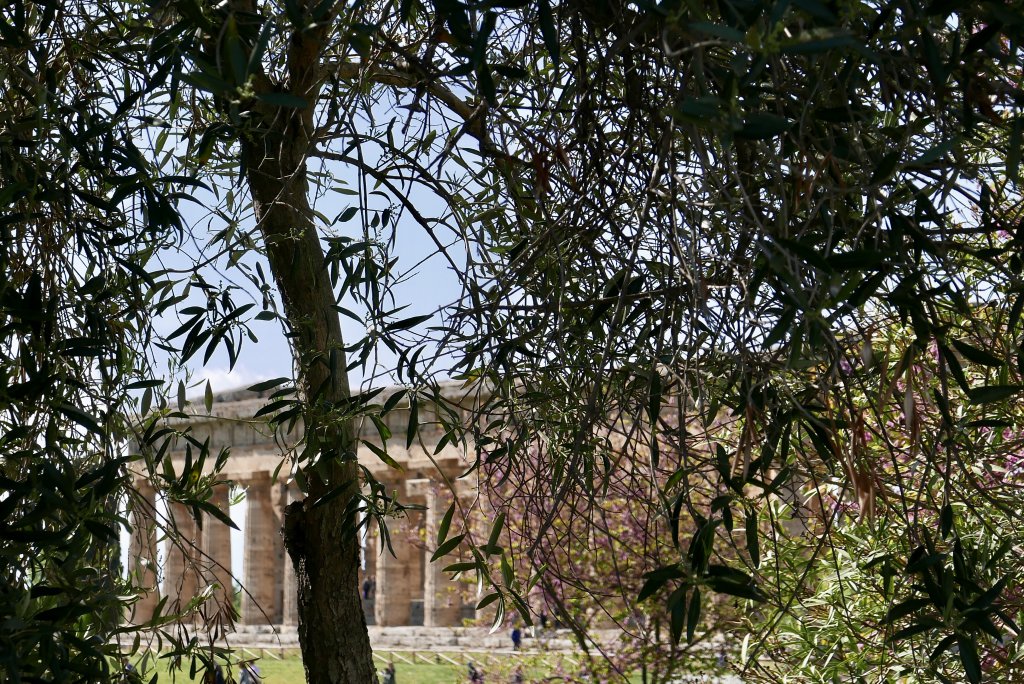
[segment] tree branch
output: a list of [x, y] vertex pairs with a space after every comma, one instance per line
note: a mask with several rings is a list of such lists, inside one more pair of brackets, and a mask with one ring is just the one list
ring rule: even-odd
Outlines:
[[446, 86], [440, 83], [424, 69], [412, 67], [408, 69], [390, 68], [353, 62], [344, 62], [327, 65], [326, 70], [342, 80], [351, 81], [367, 80], [377, 84], [403, 88], [423, 88], [433, 96], [447, 106], [450, 111], [463, 121], [465, 131], [478, 140], [483, 148], [500, 156], [507, 156], [499, 152], [485, 129], [485, 115], [488, 109], [485, 103], [473, 104], [464, 100]]

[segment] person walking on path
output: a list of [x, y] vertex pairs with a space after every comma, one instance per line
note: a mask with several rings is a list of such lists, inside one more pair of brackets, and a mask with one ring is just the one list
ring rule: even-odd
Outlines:
[[261, 684], [260, 674], [258, 666], [254, 663], [248, 663], [243, 665], [241, 671], [241, 675], [239, 684]]

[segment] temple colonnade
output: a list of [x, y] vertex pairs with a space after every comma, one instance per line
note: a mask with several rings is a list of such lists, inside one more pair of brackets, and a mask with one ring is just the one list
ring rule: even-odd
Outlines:
[[[136, 482], [137, 497], [130, 505], [129, 516], [132, 526], [128, 569], [137, 575], [140, 586], [148, 588], [126, 619], [138, 624], [149, 619], [164, 596], [168, 611], [180, 611], [204, 591], [212, 594], [200, 610], [205, 622], [214, 619], [224, 624], [236, 617], [239, 624], [294, 626], [298, 620], [293, 566], [285, 551], [281, 531], [285, 507], [302, 496], [297, 485], [286, 480], [287, 472], [276, 477], [281, 453], [264, 423], [249, 419], [266, 400], [244, 392], [239, 399], [217, 402], [210, 416], [195, 416], [189, 423], [195, 439], [210, 439], [210, 450], [231, 446], [228, 469], [218, 475], [230, 482], [216, 486], [210, 502], [228, 514], [232, 484], [245, 490], [246, 511], [243, 540], [243, 570], [240, 614], [232, 617], [233, 584], [231, 574], [233, 540], [228, 526], [204, 513], [201, 528], [181, 503], [159, 506], [155, 490], [141, 477]], [[473, 609], [463, 604], [462, 593], [441, 571], [450, 561], [429, 562], [440, 519], [451, 503], [451, 491], [440, 479], [437, 465], [449, 482], [465, 470], [466, 457], [449, 444], [434, 455], [441, 434], [432, 435], [428, 427], [421, 445], [388, 444], [389, 451], [404, 468], [398, 471], [387, 467], [369, 450], [360, 449], [359, 460], [404, 503], [421, 505], [425, 509], [409, 511], [406, 519], [389, 522], [393, 553], [383, 551], [376, 523], [364, 531], [359, 588], [368, 624], [387, 625], [459, 626]], [[165, 527], [173, 527], [181, 544], [162, 540], [158, 516]], [[475, 497], [476, 490], [460, 481], [460, 496]], [[405, 417], [398, 411], [393, 419], [397, 429]], [[185, 455], [172, 453], [172, 463], [182, 463]], [[165, 554], [157, 551], [163, 543]]]

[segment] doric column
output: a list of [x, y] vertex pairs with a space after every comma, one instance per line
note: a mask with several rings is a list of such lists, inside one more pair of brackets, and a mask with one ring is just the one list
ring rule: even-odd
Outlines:
[[169, 503], [168, 509], [173, 528], [176, 533], [173, 538], [169, 538], [163, 586], [163, 593], [168, 596], [168, 607], [173, 612], [181, 612], [196, 595], [200, 587], [197, 572], [197, 549], [199, 542], [197, 527], [189, 509], [181, 503]]
[[[203, 552], [204, 580], [206, 584], [216, 584], [212, 599], [219, 615], [223, 618], [233, 615], [233, 587], [231, 575], [231, 542], [230, 527], [212, 516], [206, 515], [203, 520], [202, 545]], [[229, 512], [230, 494], [228, 483], [214, 486], [210, 502], [228, 516]]]
[[283, 564], [281, 560], [282, 543], [277, 515], [275, 509], [270, 472], [255, 473], [249, 482], [246, 497], [248, 502], [246, 522], [245, 575], [244, 591], [242, 597], [242, 620], [244, 624], [281, 624], [281, 586], [283, 577]]
[[133, 624], [141, 624], [151, 619], [160, 599], [158, 579], [155, 508], [156, 500], [156, 491], [147, 480], [137, 480], [135, 484], [137, 498], [131, 502], [131, 533], [128, 562], [129, 571], [133, 576], [132, 581], [143, 593], [131, 609], [127, 620]]
[[[426, 519], [426, 540], [428, 552], [424, 560], [426, 564], [424, 574], [424, 626], [456, 626], [461, 623], [462, 609], [462, 601], [457, 586], [443, 573], [443, 568], [459, 560], [459, 550], [432, 563], [428, 561], [436, 545], [438, 528], [442, 519], [452, 502], [451, 492], [442, 484], [429, 482], [425, 489]], [[455, 532], [450, 530], [448, 537], [454, 536]]]
[[413, 601], [418, 602], [422, 609], [423, 567], [423, 551], [420, 544], [412, 541], [422, 521], [422, 513], [410, 510], [405, 519], [394, 525], [390, 535], [394, 556], [381, 541], [381, 552], [377, 555], [376, 574], [375, 623], [382, 626], [410, 625], [414, 618]]
[[368, 625], [376, 625], [375, 607], [377, 592], [377, 579], [376, 575], [379, 544], [379, 528], [376, 520], [370, 520], [364, 531], [362, 550], [363, 557], [360, 578], [360, 594], [362, 601], [364, 616]]
[[[298, 623], [297, 590], [294, 568], [290, 558], [282, 546], [283, 557], [282, 624], [292, 626]], [[292, 503], [301, 499], [302, 495], [297, 485], [293, 482], [280, 485], [283, 491], [281, 496], [282, 502], [281, 521], [283, 524], [283, 508]]]

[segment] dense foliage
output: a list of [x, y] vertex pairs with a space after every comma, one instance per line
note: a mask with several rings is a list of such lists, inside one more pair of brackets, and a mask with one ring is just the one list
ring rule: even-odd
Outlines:
[[147, 297], [153, 252], [181, 229], [171, 187], [137, 145], [136, 101], [152, 87], [149, 80], [124, 68], [139, 60], [143, 47], [133, 47], [131, 30], [115, 13], [99, 14], [92, 3], [14, 4], [4, 9], [0, 30], [0, 299], [0, 651], [0, 679], [7, 681], [107, 681], [120, 649], [113, 639], [132, 630], [120, 624], [136, 597], [137, 586], [121, 574], [119, 538], [130, 481], [120, 443], [131, 388], [145, 372], [149, 319]]
[[[404, 400], [437, 399], [430, 379], [453, 372], [485, 389], [479, 416], [440, 412], [447, 439], [473, 448], [495, 494], [531, 492], [522, 516], [499, 514], [485, 530], [455, 535], [453, 507], [436, 542], [447, 553], [464, 542], [456, 573], [476, 572], [499, 621], [510, 607], [528, 613], [529, 588], [543, 585], [562, 619], [586, 634], [579, 600], [610, 572], [599, 543], [580, 567], [552, 557], [551, 540], [622, 534], [621, 520], [592, 525], [629, 502], [643, 561], [619, 567], [609, 615], [624, 622], [638, 607], [668, 619], [668, 630], [630, 623], [639, 638], [670, 653], [708, 622], [711, 595], [747, 614], [741, 661], [748, 677], [834, 678], [1013, 679], [1018, 671], [1020, 418], [1014, 402], [1022, 390], [1020, 154], [1024, 132], [1020, 9], [996, 2], [582, 2], [228, 2], [12, 4], [0, 21], [3, 345], [4, 596], [10, 672], [61, 680], [73, 668], [99, 676], [127, 587], [117, 586], [113, 531], [129, 487], [114, 437], [134, 430], [144, 456], [136, 466], [166, 496], [202, 512], [213, 478], [203, 444], [183, 473], [170, 468], [162, 420], [187, 417], [184, 383], [172, 397], [141, 351], [152, 339], [180, 365], [225, 350], [234, 363], [251, 317], [280, 321], [295, 350], [296, 383], [271, 382], [279, 426], [306, 426], [287, 464], [309, 498], [290, 512], [289, 547], [298, 565], [339, 572], [299, 576], [307, 666], [328, 680], [365, 682], [371, 662], [362, 625], [329, 620], [323, 585], [355, 601], [353, 524], [357, 508], [384, 516], [397, 504], [355, 464], [351, 420], [368, 415], [390, 437], [383, 415]], [[397, 261], [398, 228], [419, 227], [463, 289], [452, 307], [405, 310], [416, 265]], [[350, 397], [347, 374], [356, 367], [409, 385], [384, 405]], [[210, 210], [181, 231], [173, 201], [183, 189]], [[180, 315], [175, 331], [151, 339], [148, 315]], [[141, 424], [121, 425], [132, 386], [140, 390]], [[175, 267], [153, 267], [153, 251], [172, 240]], [[342, 340], [339, 315], [355, 320], [356, 340]], [[406, 443], [415, 442], [418, 412], [412, 407]], [[572, 596], [550, 588], [574, 581]]]
[[[586, 496], [599, 503], [626, 461], [673, 471], [658, 493], [663, 519], [682, 528], [674, 560], [649, 571], [645, 588], [692, 630], [710, 591], [751, 602], [742, 667], [764, 671], [765, 680], [914, 677], [919, 680], [1015, 678], [1019, 561], [1020, 482], [1004, 474], [1017, 459], [1021, 292], [1019, 163], [1024, 97], [1020, 81], [1022, 17], [1017, 9], [997, 3], [723, 2], [639, 6], [599, 4], [559, 14], [558, 55], [539, 56], [529, 78], [502, 91], [502, 112], [532, 136], [504, 146], [511, 156], [529, 160], [506, 195], [512, 207], [480, 224], [476, 282], [462, 308], [465, 377], [486, 378], [499, 389], [488, 411], [509, 416], [477, 440], [517, 487], [539, 483], [550, 513], [533, 531], [539, 540]], [[604, 438], [623, 414], [634, 418], [644, 447], [620, 451]], [[725, 414], [735, 419], [707, 445], [680, 428], [694, 420], [710, 428]], [[528, 447], [538, 434], [546, 446], [545, 474], [537, 479]], [[666, 395], [688, 396], [674, 422], [661, 420]], [[546, 561], [540, 542], [525, 547], [526, 565], [538, 570]], [[670, 452], [657, 448], [666, 433], [680, 444]], [[713, 540], [737, 549], [718, 554]]]

